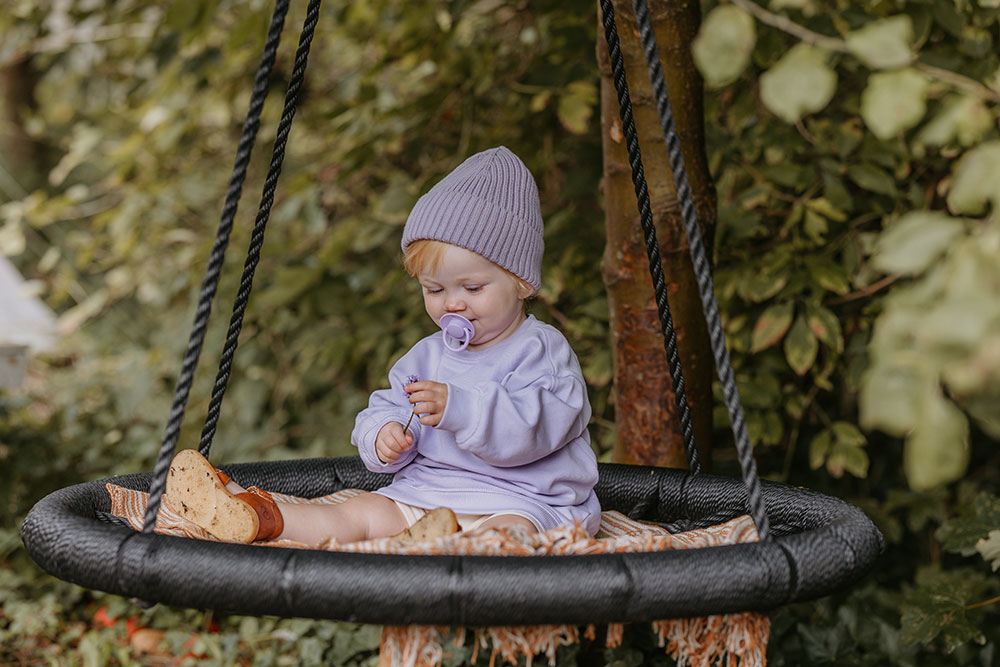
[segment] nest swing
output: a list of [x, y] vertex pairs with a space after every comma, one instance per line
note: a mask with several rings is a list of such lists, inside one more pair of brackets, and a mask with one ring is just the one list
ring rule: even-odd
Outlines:
[[[652, 467], [602, 464], [596, 492], [604, 509], [616, 510], [632, 518], [697, 529], [750, 512], [761, 541], [691, 550], [573, 556], [406, 556], [269, 548], [177, 538], [153, 532], [235, 213], [289, 0], [277, 0], [218, 229], [155, 472], [135, 474], [71, 486], [46, 496], [29, 512], [20, 532], [28, 553], [48, 573], [82, 586], [142, 600], [246, 614], [325, 618], [367, 623], [472, 626], [632, 622], [746, 611], [763, 611], [829, 594], [855, 582], [869, 570], [882, 547], [882, 536], [864, 513], [842, 500], [782, 484], [761, 482], [756, 472], [690, 192], [645, 0], [634, 0], [637, 17], [718, 369], [742, 467], [742, 480], [701, 473], [694, 445], [680, 367], [611, 0], [601, 0], [604, 25], [661, 322], [691, 470], [685, 471]], [[271, 160], [199, 450], [208, 453], [236, 347], [319, 12], [320, 0], [310, 0]], [[282, 493], [312, 498], [348, 488], [373, 490], [389, 483], [388, 476], [368, 472], [357, 457], [227, 465], [223, 469], [233, 477]], [[149, 493], [143, 532], [135, 531], [109, 515], [108, 482]]]

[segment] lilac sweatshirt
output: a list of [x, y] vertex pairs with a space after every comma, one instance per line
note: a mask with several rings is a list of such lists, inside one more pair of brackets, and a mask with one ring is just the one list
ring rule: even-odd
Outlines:
[[[532, 516], [544, 530], [578, 521], [593, 535], [600, 525], [600, 507], [593, 488], [598, 478], [596, 457], [591, 448], [587, 426], [592, 414], [579, 362], [562, 333], [530, 315], [511, 336], [485, 349], [453, 351], [444, 346], [440, 332], [422, 339], [394, 365], [389, 374], [391, 389], [374, 391], [367, 408], [358, 414], [351, 438], [368, 470], [395, 474], [393, 483], [375, 492], [420, 508], [448, 507], [460, 514], [489, 514], [511, 510]], [[402, 388], [408, 375], [448, 384], [448, 399], [441, 421], [436, 427], [421, 425], [415, 417], [410, 426], [415, 442], [399, 459], [386, 465], [375, 453], [375, 439], [381, 427], [393, 420], [405, 425], [412, 409]]]

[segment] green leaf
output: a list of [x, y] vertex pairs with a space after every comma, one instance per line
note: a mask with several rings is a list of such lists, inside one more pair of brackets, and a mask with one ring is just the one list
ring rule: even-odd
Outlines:
[[993, 125], [993, 117], [980, 98], [969, 95], [952, 96], [944, 105], [942, 110], [920, 130], [916, 138], [918, 142], [929, 145], [940, 146], [956, 141], [963, 146], [969, 146], [978, 142]]
[[593, 113], [597, 100], [597, 88], [591, 80], [570, 82], [559, 98], [557, 113], [560, 121], [566, 129], [575, 134], [586, 134], [589, 121]]
[[817, 469], [825, 463], [828, 471], [834, 478], [841, 478], [845, 471], [859, 478], [867, 475], [869, 460], [868, 455], [864, 448], [867, 442], [864, 436], [854, 425], [847, 422], [838, 421], [817, 435], [810, 444], [810, 468]]
[[787, 276], [780, 274], [761, 272], [754, 272], [747, 277], [739, 286], [740, 293], [748, 299], [755, 302], [760, 302], [768, 299], [780, 292], [783, 287], [787, 284]]
[[825, 461], [828, 454], [833, 443], [833, 437], [830, 429], [825, 429], [812, 439], [810, 445], [809, 456], [811, 469], [815, 470], [821, 467]]
[[859, 398], [860, 419], [863, 427], [867, 429], [879, 429], [891, 435], [901, 437], [913, 429], [920, 418], [920, 398], [926, 391], [926, 385], [931, 381], [925, 369], [916, 365], [899, 365], [879, 363], [872, 366], [863, 378]]
[[885, 69], [901, 67], [907, 65], [913, 57], [911, 46], [913, 39], [913, 29], [910, 17], [905, 15], [900, 15], [868, 23], [862, 28], [849, 34], [846, 39], [847, 46], [850, 52], [872, 69]]
[[861, 100], [861, 114], [866, 124], [876, 137], [886, 140], [916, 125], [924, 116], [926, 109], [926, 97], [929, 83], [926, 77], [912, 68], [905, 68], [889, 72], [880, 72], [870, 76]]
[[736, 80], [749, 63], [756, 41], [756, 32], [754, 19], [744, 10], [733, 5], [724, 5], [715, 8], [706, 16], [697, 36], [692, 44], [692, 53], [695, 63], [705, 80], [706, 85], [710, 88], [722, 87]]
[[963, 230], [962, 222], [943, 213], [931, 211], [919, 211], [906, 214], [895, 224], [884, 231], [879, 238], [872, 259], [872, 266], [886, 273], [912, 275], [921, 273], [946, 251], [949, 245]]
[[813, 209], [808, 209], [805, 213], [803, 228], [807, 236], [814, 241], [818, 243], [822, 243], [829, 229], [828, 221], [825, 217], [817, 213]]
[[821, 197], [806, 201], [806, 206], [810, 209], [830, 219], [839, 222], [844, 222], [847, 218], [847, 214], [843, 211], [837, 208], [826, 198]]
[[803, 115], [821, 110], [828, 104], [836, 90], [837, 75], [826, 63], [826, 52], [806, 44], [797, 44], [772, 67], [760, 77], [760, 93], [763, 103], [777, 116], [790, 123], [798, 121]]
[[800, 376], [805, 374], [812, 366], [817, 356], [819, 344], [816, 338], [808, 326], [805, 318], [801, 314], [795, 321], [785, 339], [784, 346], [785, 356], [791, 368]]
[[1000, 203], [1000, 178], [996, 178], [1000, 171], [1000, 141], [992, 141], [970, 150], [959, 160], [954, 172], [952, 186], [947, 198], [948, 207], [953, 212], [973, 215], [983, 213], [988, 202], [996, 209]]
[[792, 322], [794, 311], [794, 306], [792, 302], [786, 302], [768, 307], [757, 320], [752, 333], [751, 346], [751, 352], [755, 353], [768, 348], [778, 343], [784, 336]]
[[901, 637], [905, 643], [926, 645], [940, 636], [944, 641], [944, 650], [949, 653], [969, 641], [986, 642], [981, 632], [970, 620], [969, 615], [976, 612], [967, 611], [967, 605], [981, 597], [990, 587], [990, 582], [984, 575], [969, 568], [958, 568], [944, 571], [926, 567], [918, 573], [916, 587], [907, 592], [902, 607], [902, 628]]
[[933, 16], [936, 22], [954, 37], [960, 37], [965, 24], [965, 20], [957, 10], [955, 0], [933, 0], [931, 7]]
[[534, 95], [531, 100], [529, 107], [533, 113], [538, 113], [547, 107], [552, 95], [552, 91], [546, 90]]
[[894, 178], [882, 169], [868, 162], [853, 164], [847, 167], [847, 175], [859, 186], [870, 191], [895, 197], [897, 192]]
[[994, 572], [1000, 570], [1000, 529], [990, 531], [987, 538], [979, 540], [975, 548], [983, 558], [985, 560], [991, 564], [991, 567]]
[[964, 25], [962, 31], [959, 46], [959, 51], [969, 57], [975, 59], [981, 59], [990, 55], [993, 49], [993, 41], [991, 32], [983, 27], [971, 25]]
[[839, 320], [831, 311], [820, 305], [809, 305], [806, 309], [808, 326], [815, 336], [824, 344], [838, 354], [844, 351], [844, 341], [842, 331]]
[[850, 285], [843, 269], [840, 265], [828, 260], [818, 258], [808, 264], [808, 271], [813, 280], [824, 288], [837, 294], [843, 295], [850, 291]]
[[965, 472], [969, 458], [969, 425], [965, 416], [952, 402], [941, 395], [936, 386], [925, 393], [920, 409], [918, 420], [913, 430], [906, 439], [904, 454], [904, 470], [911, 488], [918, 490], [925, 490], [959, 479]]
[[950, 552], [970, 556], [976, 553], [977, 544], [989, 535], [991, 531], [1000, 527], [1000, 498], [988, 492], [978, 493], [972, 503], [963, 508], [961, 516], [948, 520], [934, 533], [944, 549]]
[[861, 431], [853, 424], [843, 421], [837, 421], [831, 427], [836, 439], [837, 443], [847, 447], [862, 447], [867, 444], [867, 440]]
[[839, 441], [833, 448], [827, 461], [827, 469], [833, 477], [840, 478], [845, 471], [857, 478], [863, 478], [867, 476], [870, 461], [867, 453], [863, 447], [842, 445]]

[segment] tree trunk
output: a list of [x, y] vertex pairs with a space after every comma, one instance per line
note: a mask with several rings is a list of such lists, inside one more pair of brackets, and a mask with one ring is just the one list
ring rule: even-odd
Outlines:
[[[639, 217], [607, 48], [599, 18], [597, 55], [601, 76], [601, 123], [603, 147], [607, 242], [601, 268], [608, 295], [614, 351], [614, 397], [616, 408], [616, 440], [613, 459], [620, 462], [687, 468], [687, 460], [648, 267], [648, 257], [639, 223]], [[676, 193], [631, 1], [615, 0], [614, 7], [658, 241], [699, 456], [704, 466], [708, 466], [710, 453], [713, 359]], [[691, 187], [707, 250], [710, 254], [716, 214], [715, 195], [705, 153], [701, 79], [694, 66], [689, 48], [700, 23], [699, 3], [677, 0], [649, 0], [648, 4]]]
[[0, 201], [20, 198], [43, 184], [40, 150], [37, 144], [29, 135], [24, 126], [24, 111], [34, 105], [34, 90], [38, 75], [31, 67], [28, 59], [23, 56], [0, 67], [0, 120], [3, 124], [3, 129], [0, 133], [0, 165], [5, 171], [0, 180]]

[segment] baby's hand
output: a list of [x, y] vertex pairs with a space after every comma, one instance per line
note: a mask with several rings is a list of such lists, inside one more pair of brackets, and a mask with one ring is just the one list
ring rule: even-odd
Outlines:
[[397, 422], [389, 422], [380, 429], [377, 435], [375, 445], [376, 454], [383, 463], [391, 463], [397, 460], [404, 452], [409, 450], [413, 442], [413, 435], [407, 431], [404, 434], [403, 425]]
[[404, 390], [410, 393], [409, 402], [414, 405], [414, 411], [419, 417], [419, 422], [424, 425], [435, 426], [439, 424], [446, 406], [448, 397], [448, 389], [446, 384], [432, 381], [418, 381], [404, 386]]

